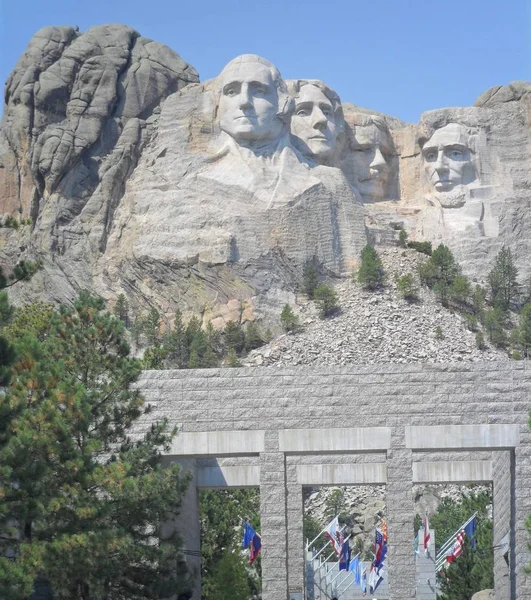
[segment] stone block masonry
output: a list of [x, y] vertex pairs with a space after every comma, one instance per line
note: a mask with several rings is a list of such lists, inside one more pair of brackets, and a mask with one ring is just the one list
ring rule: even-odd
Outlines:
[[[507, 543], [509, 566], [500, 552], [495, 555], [496, 597], [505, 600], [531, 600], [531, 582], [523, 568], [531, 562], [525, 521], [531, 512], [531, 437], [527, 424], [531, 383], [531, 368], [527, 361], [498, 363], [397, 365], [387, 364], [365, 366], [267, 369], [221, 369], [182, 371], [145, 371], [137, 384], [153, 409], [139, 424], [139, 430], [164, 417], [181, 430], [170, 453], [170, 458], [186, 457], [194, 462], [208, 459], [232, 460], [228, 470], [198, 471], [198, 485], [229, 486], [259, 485], [261, 494], [263, 600], [285, 600], [303, 586], [302, 527], [302, 485], [385, 483], [389, 534], [389, 600], [412, 600], [419, 595], [413, 552], [413, 508], [412, 485], [419, 481], [493, 481], [494, 491], [494, 525], [496, 545]], [[242, 472], [238, 472], [238, 461], [242, 461]]]

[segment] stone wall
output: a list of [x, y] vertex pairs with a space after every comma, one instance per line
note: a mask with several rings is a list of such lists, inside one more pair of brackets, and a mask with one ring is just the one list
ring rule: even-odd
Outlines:
[[[382, 461], [374, 463], [374, 455], [385, 456], [387, 509], [389, 529], [389, 597], [393, 600], [415, 599], [415, 566], [411, 550], [413, 542], [413, 483], [431, 477], [447, 480], [493, 477], [495, 492], [496, 536], [500, 536], [507, 523], [507, 514], [512, 513], [514, 538], [511, 582], [500, 597], [531, 600], [531, 581], [523, 567], [531, 561], [524, 521], [531, 512], [531, 499], [528, 493], [531, 482], [531, 437], [527, 425], [531, 370], [526, 362], [480, 364], [382, 365], [319, 368], [265, 369], [224, 369], [144, 372], [138, 385], [153, 409], [140, 424], [146, 427], [154, 419], [165, 417], [182, 429], [168, 454], [177, 456], [214, 457], [259, 456], [263, 550], [262, 556], [264, 600], [287, 599], [288, 586], [299, 587], [302, 577], [300, 518], [297, 507], [302, 511], [296, 473], [285, 457], [313, 455], [317, 462], [326, 463], [335, 455], [352, 455], [357, 466], [366, 462], [380, 474]], [[507, 457], [514, 447], [514, 476], [504, 481]], [[503, 459], [495, 459], [492, 471], [490, 451], [500, 451]], [[448, 463], [443, 467], [432, 460], [439, 453]], [[496, 576], [497, 586], [504, 576]]]

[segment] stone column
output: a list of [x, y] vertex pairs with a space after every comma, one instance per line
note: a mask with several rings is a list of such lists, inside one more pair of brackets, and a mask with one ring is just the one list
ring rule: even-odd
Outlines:
[[493, 452], [492, 464], [493, 476], [493, 534], [494, 556], [494, 582], [495, 596], [497, 600], [511, 600], [511, 582], [509, 565], [504, 556], [508, 557], [510, 537], [512, 497], [512, 482], [511, 473], [512, 467], [511, 452], [506, 451], [502, 452]]
[[427, 554], [423, 547], [424, 531], [423, 527], [418, 531], [419, 539], [419, 552], [416, 561], [416, 596], [417, 600], [436, 600], [436, 584], [435, 561], [436, 557], [435, 544], [435, 533], [434, 529], [430, 528], [430, 540], [428, 544], [428, 550]]
[[189, 472], [193, 475], [184, 496], [180, 511], [176, 520], [164, 523], [161, 529], [161, 538], [168, 536], [176, 529], [181, 537], [187, 566], [194, 575], [195, 586], [193, 592], [192, 600], [201, 600], [201, 559], [199, 505], [198, 491], [196, 484], [196, 459], [174, 459], [165, 456], [162, 463], [168, 465], [173, 462], [178, 462], [181, 466], [183, 474]]
[[265, 432], [265, 451], [260, 454], [260, 505], [262, 548], [261, 562], [262, 568], [262, 600], [288, 600], [287, 547], [287, 500], [285, 458], [284, 453], [279, 451], [279, 443], [278, 430]]
[[304, 547], [305, 541], [303, 535], [303, 515], [304, 511], [303, 500], [302, 486], [297, 483], [297, 473], [296, 466], [288, 463], [286, 468], [287, 484], [287, 512], [288, 534], [287, 544], [288, 552], [288, 588], [290, 600], [297, 600], [302, 598], [304, 593], [304, 580], [305, 564]]
[[524, 569], [531, 563], [531, 554], [528, 547], [531, 537], [524, 524], [531, 514], [531, 434], [525, 425], [525, 431], [521, 431], [521, 445], [516, 448], [512, 457], [513, 464], [511, 470], [513, 485], [513, 505], [511, 531], [514, 535], [509, 541], [510, 549], [510, 561], [513, 580], [513, 587], [511, 600], [531, 600], [531, 575], [526, 574]]
[[388, 472], [387, 479], [386, 496], [388, 531], [388, 566], [389, 600], [414, 600], [416, 596], [415, 586], [416, 572], [413, 548], [413, 538], [414, 508], [412, 488], [412, 461], [413, 455], [411, 449], [405, 449], [404, 429], [392, 428], [391, 449], [388, 453], [387, 462]]

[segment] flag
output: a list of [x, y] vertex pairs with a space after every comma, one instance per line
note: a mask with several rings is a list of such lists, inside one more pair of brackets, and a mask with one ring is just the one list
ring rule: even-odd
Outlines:
[[350, 562], [349, 567], [348, 569], [353, 573], [354, 579], [355, 584], [356, 584], [360, 585], [361, 579], [359, 556], [360, 555], [356, 555]]
[[471, 547], [474, 551], [476, 548], [476, 540], [475, 536], [477, 527], [477, 520], [475, 516], [466, 526], [464, 529], [465, 534], [469, 536], [471, 540]]
[[415, 561], [419, 553], [419, 535], [417, 534], [414, 541], [414, 553]]
[[325, 531], [325, 535], [329, 538], [335, 553], [338, 557], [340, 555], [342, 547], [344, 540], [344, 534], [340, 531], [338, 517], [335, 517], [328, 525]]
[[448, 551], [446, 555], [446, 560], [448, 563], [452, 563], [462, 554], [463, 550], [463, 545], [465, 533], [464, 530], [460, 530], [456, 536], [456, 539], [453, 545]]
[[383, 562], [387, 551], [387, 545], [384, 539], [383, 534], [379, 529], [376, 529], [375, 538], [375, 557], [373, 563], [376, 569], [379, 569]]
[[373, 564], [370, 571], [368, 580], [369, 586], [369, 590], [372, 595], [379, 585], [383, 580], [383, 578], [380, 573], [380, 569], [377, 569]]
[[384, 520], [382, 520], [380, 528], [385, 542], [387, 542], [388, 533], [387, 526], [387, 522]]
[[249, 562], [251, 566], [257, 557], [261, 551], [262, 546], [261, 542], [261, 538], [259, 534], [255, 532], [250, 544], [250, 557]]
[[348, 540], [342, 544], [341, 552], [339, 558], [339, 570], [348, 570], [349, 568], [351, 557], [351, 551]]
[[367, 570], [365, 566], [361, 563], [360, 564], [360, 586], [362, 593], [363, 596], [365, 596], [367, 591]]
[[423, 546], [425, 551], [427, 552], [429, 543], [431, 538], [429, 526], [428, 512], [426, 510], [424, 521], [424, 539]]
[[242, 544], [242, 548], [244, 549], [248, 547], [256, 534], [256, 532], [252, 526], [247, 522], [244, 522], [244, 526]]

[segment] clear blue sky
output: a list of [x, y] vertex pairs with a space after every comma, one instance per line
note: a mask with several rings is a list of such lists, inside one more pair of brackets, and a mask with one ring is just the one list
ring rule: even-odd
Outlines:
[[531, 0], [307, 0], [303, 2], [284, 0], [0, 0], [0, 79], [4, 82], [32, 35], [43, 26], [69, 24], [79, 26], [82, 31], [97, 24], [120, 22], [133, 27], [143, 35], [170, 46], [199, 71], [202, 80], [215, 76], [230, 59], [243, 52], [260, 54], [275, 63], [285, 78], [315, 78], [323, 80], [338, 92], [343, 100], [415, 122], [424, 110], [447, 106], [469, 105], [487, 88], [519, 79], [531, 80]]

